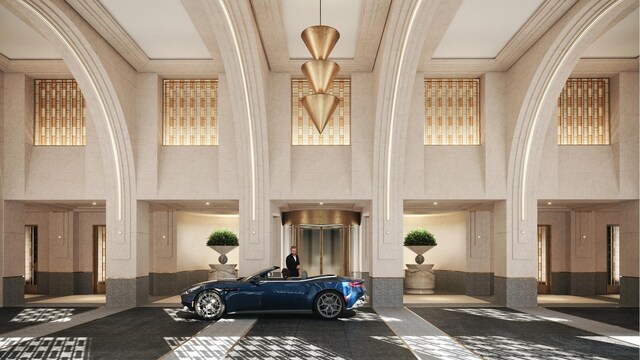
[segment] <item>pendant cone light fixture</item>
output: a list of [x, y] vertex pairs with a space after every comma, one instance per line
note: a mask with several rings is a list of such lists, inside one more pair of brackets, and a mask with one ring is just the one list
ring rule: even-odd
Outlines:
[[[301, 102], [318, 131], [322, 133], [333, 113], [341, 101], [339, 97], [328, 94], [331, 85], [340, 68], [338, 64], [332, 61], [327, 60], [329, 56], [340, 36], [339, 32], [334, 28], [321, 24], [306, 28], [301, 34], [301, 38], [310, 52], [314, 60], [304, 63], [301, 69], [307, 80], [313, 93], [302, 98]], [[321, 22], [321, 0], [320, 1], [320, 24]]]

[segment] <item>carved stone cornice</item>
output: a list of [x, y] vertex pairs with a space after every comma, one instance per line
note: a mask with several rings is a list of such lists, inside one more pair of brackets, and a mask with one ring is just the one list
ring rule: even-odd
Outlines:
[[10, 64], [10, 60], [6, 57], [4, 55], [0, 54], [0, 71], [6, 72]]
[[624, 59], [586, 58], [580, 59], [578, 63], [571, 74], [571, 77], [610, 77], [621, 72], [638, 72], [640, 66], [640, 62], [638, 57], [631, 59]]
[[546, 0], [518, 31], [498, 54], [494, 59], [474, 59], [470, 58], [458, 59], [432, 58], [430, 53], [426, 53], [426, 48], [418, 70], [427, 73], [435, 73], [444, 75], [448, 74], [467, 73], [475, 73], [479, 74], [487, 72], [506, 71], [536, 43], [549, 28], [554, 24], [575, 4], [577, 0]]
[[[271, 71], [276, 72], [287, 72], [294, 73], [299, 72], [301, 65], [309, 59], [290, 59], [286, 39], [281, 12], [278, 0], [251, 0], [253, 15], [256, 21], [265, 55]], [[343, 73], [372, 71], [375, 63], [382, 36], [391, 4], [391, 0], [363, 0], [362, 13], [354, 59], [347, 59], [331, 58], [340, 65], [340, 72]]]
[[6, 66], [4, 62], [0, 66], [0, 70], [1, 70], [7, 73], [23, 73], [30, 77], [39, 78], [71, 78], [73, 77], [71, 72], [62, 59], [25, 60], [10, 60], [5, 57], [2, 58], [7, 59]]
[[138, 72], [152, 72], [167, 76], [181, 76], [198, 75], [211, 76], [225, 71], [217, 47], [208, 49], [214, 59], [177, 59], [173, 60], [155, 59], [150, 59], [140, 47], [104, 7], [98, 0], [66, 0], [105, 40]]

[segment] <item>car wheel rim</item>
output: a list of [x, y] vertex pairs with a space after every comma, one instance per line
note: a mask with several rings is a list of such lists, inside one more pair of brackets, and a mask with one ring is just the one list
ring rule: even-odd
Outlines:
[[220, 297], [216, 293], [208, 292], [201, 295], [198, 299], [196, 305], [196, 310], [199, 315], [204, 318], [213, 318], [218, 316], [222, 310], [222, 305]]
[[320, 296], [318, 303], [317, 309], [320, 314], [324, 317], [330, 318], [337, 316], [341, 312], [342, 308], [342, 304], [341, 300], [337, 294], [333, 293], [325, 293]]

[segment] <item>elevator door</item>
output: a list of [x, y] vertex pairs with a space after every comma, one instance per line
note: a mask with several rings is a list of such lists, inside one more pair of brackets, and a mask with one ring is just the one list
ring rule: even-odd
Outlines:
[[344, 228], [342, 225], [310, 226], [300, 225], [299, 235], [298, 250], [300, 254], [301, 264], [302, 270], [307, 272], [309, 276], [324, 274], [328, 274], [345, 275], [345, 261], [347, 258], [345, 252]]

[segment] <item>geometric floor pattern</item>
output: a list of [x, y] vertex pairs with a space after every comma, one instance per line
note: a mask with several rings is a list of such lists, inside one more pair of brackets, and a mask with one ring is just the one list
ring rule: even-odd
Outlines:
[[[174, 321], [179, 322], [201, 322], [205, 321], [198, 318], [191, 314], [182, 312], [182, 310], [177, 308], [165, 308], [163, 309]], [[181, 316], [177, 313], [181, 312], [185, 314], [190, 316]]]
[[90, 339], [85, 337], [70, 338], [66, 337], [43, 337], [35, 339], [29, 338], [0, 338], [0, 359], [34, 359], [39, 360], [43, 359], [60, 360], [70, 360], [89, 359], [89, 347]]
[[521, 359], [523, 360], [546, 359], [569, 360], [607, 360], [607, 358], [592, 355], [571, 350], [567, 350], [526, 341], [518, 340], [502, 336], [457, 336], [456, 340], [475, 353], [485, 358], [501, 360]]
[[477, 360], [479, 357], [472, 356], [453, 340], [447, 336], [403, 336], [401, 340], [398, 336], [371, 336], [375, 339], [400, 346], [405, 347], [408, 345], [413, 351], [431, 358], [446, 360]]
[[274, 336], [249, 336], [241, 339], [232, 349], [225, 358], [234, 359], [303, 359], [307, 360], [314, 359], [322, 360], [327, 359], [347, 359], [341, 355], [308, 342], [302, 339], [292, 336], [286, 336], [282, 337]]
[[12, 322], [26, 323], [37, 322], [64, 322], [69, 321], [75, 309], [67, 308], [25, 308], [10, 321]]
[[446, 308], [445, 311], [464, 313], [472, 315], [493, 318], [501, 320], [520, 322], [546, 321], [548, 320], [531, 314], [515, 312], [511, 312], [493, 308]]
[[169, 338], [165, 337], [165, 340], [173, 350], [172, 357], [182, 360], [199, 360], [222, 359], [229, 349], [238, 341], [239, 337], [203, 337], [197, 336], [192, 338]]

